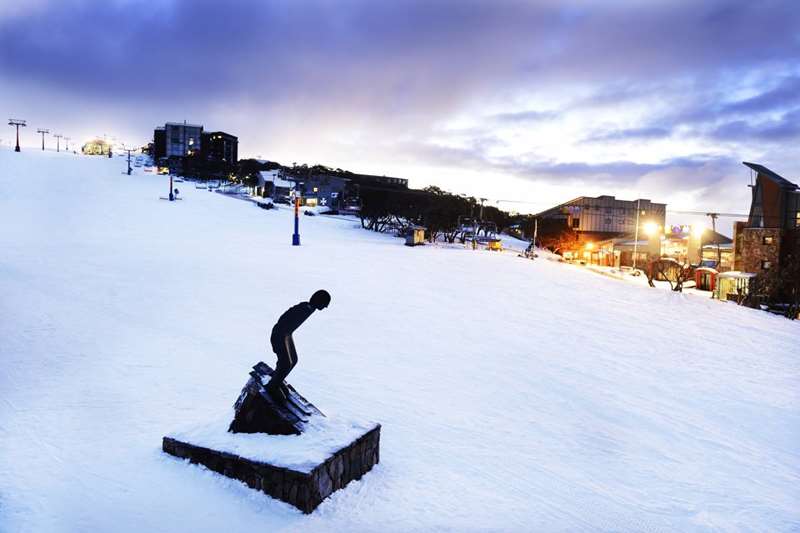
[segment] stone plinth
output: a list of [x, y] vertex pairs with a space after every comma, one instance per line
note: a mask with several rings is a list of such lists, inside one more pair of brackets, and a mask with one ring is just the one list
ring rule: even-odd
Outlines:
[[211, 470], [246, 483], [250, 487], [296, 507], [305, 513], [310, 513], [326, 498], [335, 491], [360, 478], [379, 462], [380, 424], [335, 424], [327, 418], [318, 417], [318, 425], [307, 428], [302, 435], [294, 436], [228, 433], [220, 423], [213, 428], [202, 428], [198, 431], [163, 437], [163, 450], [167, 453], [203, 465]]
[[235, 412], [234, 419], [229, 427], [229, 431], [236, 433], [265, 433], [273, 435], [298, 435], [302, 433], [305, 425], [312, 416], [324, 416], [318, 409], [295, 390], [290, 384], [285, 384], [289, 393], [285, 402], [275, 401], [267, 391], [266, 386], [269, 382], [273, 374], [274, 370], [263, 362], [259, 362], [250, 373], [250, 377], [241, 392], [234, 406]]

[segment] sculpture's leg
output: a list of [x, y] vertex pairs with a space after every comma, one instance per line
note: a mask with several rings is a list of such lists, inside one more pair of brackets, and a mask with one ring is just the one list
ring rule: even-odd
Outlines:
[[292, 337], [288, 336], [286, 339], [287, 351], [289, 355], [290, 365], [290, 371], [296, 366], [298, 359], [297, 352]]
[[283, 378], [279, 383], [285, 396], [289, 396], [290, 392], [284, 381], [288, 375], [297, 364], [298, 358], [292, 336], [287, 336], [285, 339], [285, 344], [288, 363], [287, 361], [288, 367]]
[[292, 360], [296, 360], [296, 355], [293, 359], [289, 350], [291, 337], [287, 336], [273, 341], [272, 346], [277, 358], [277, 362], [275, 371], [266, 387], [269, 393], [277, 400], [285, 401], [287, 393], [283, 384], [284, 380], [292, 368]]

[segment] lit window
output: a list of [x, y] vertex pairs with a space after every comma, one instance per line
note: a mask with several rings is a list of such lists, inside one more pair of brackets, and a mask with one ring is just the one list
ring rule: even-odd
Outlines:
[[767, 270], [771, 268], [771, 261], [766, 260], [762, 260], [761, 263], [761, 269], [763, 270]]
[[772, 245], [774, 242], [774, 240], [772, 236], [766, 236], [762, 237], [762, 244], [765, 245]]

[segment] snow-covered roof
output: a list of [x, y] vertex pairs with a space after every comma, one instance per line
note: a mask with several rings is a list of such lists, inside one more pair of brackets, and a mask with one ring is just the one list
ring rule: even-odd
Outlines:
[[738, 271], [730, 271], [719, 274], [719, 278], [745, 279], [754, 278], [756, 275], [755, 273], [751, 273]]
[[268, 171], [260, 171], [260, 175], [265, 182], [269, 182], [273, 183], [275, 187], [291, 188], [295, 185], [294, 181], [278, 177], [278, 170], [270, 170]]

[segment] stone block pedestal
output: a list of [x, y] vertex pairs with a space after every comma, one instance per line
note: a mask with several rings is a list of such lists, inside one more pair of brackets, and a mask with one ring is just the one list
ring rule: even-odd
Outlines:
[[[348, 425], [346, 432], [335, 428], [328, 430], [323, 423], [321, 427], [298, 436], [245, 435], [225, 433], [219, 438], [209, 438], [209, 431], [196, 432], [197, 438], [192, 439], [192, 433], [163, 437], [163, 452], [206, 467], [225, 476], [240, 480], [253, 488], [292, 505], [309, 514], [326, 498], [335, 491], [360, 478], [379, 462], [380, 424]], [[270, 441], [275, 444], [274, 452], [270, 452]], [[306, 458], [300, 462], [293, 458], [301, 456]]]

